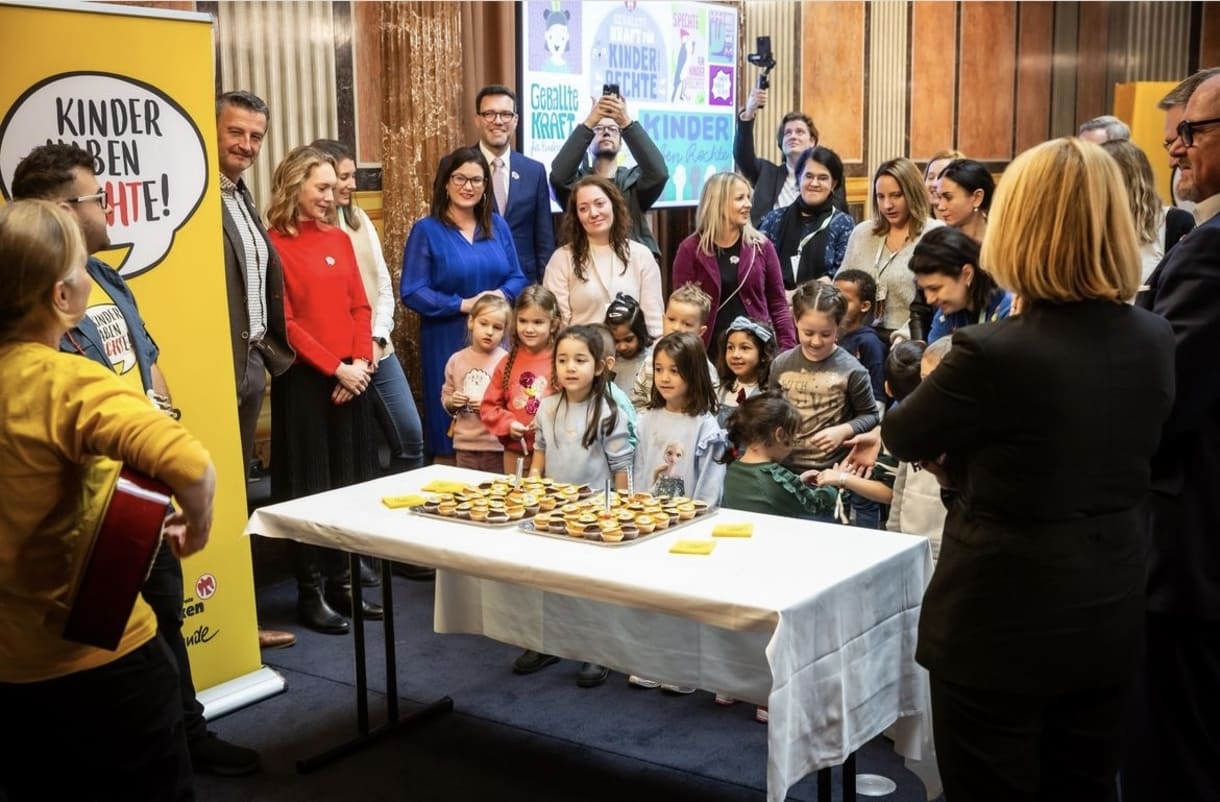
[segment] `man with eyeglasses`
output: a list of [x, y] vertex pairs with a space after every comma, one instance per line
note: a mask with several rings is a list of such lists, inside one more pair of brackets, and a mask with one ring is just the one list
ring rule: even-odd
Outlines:
[[1197, 71], [1181, 82], [1158, 103], [1158, 108], [1166, 112], [1165, 121], [1163, 147], [1170, 154], [1169, 159], [1172, 176], [1171, 194], [1175, 204], [1179, 207], [1193, 212], [1194, 203], [1187, 196], [1193, 196], [1192, 180], [1172, 152], [1173, 147], [1177, 139], [1177, 126], [1182, 120], [1186, 104], [1194, 92], [1205, 80], [1220, 74], [1220, 67], [1216, 67]]
[[[552, 162], [550, 181], [560, 205], [566, 207], [572, 188], [584, 175], [595, 174], [613, 181], [623, 195], [632, 219], [631, 238], [647, 247], [661, 265], [661, 256], [659, 246], [644, 216], [662, 194], [669, 176], [663, 155], [638, 121], [633, 121], [628, 114], [625, 100], [620, 95], [606, 94], [594, 101], [588, 119], [576, 126]], [[625, 141], [637, 163], [631, 168], [619, 166], [619, 154]], [[586, 163], [584, 156], [587, 150], [592, 157], [592, 164]]]
[[1152, 466], [1148, 579], [1146, 660], [1129, 732], [1132, 741], [1122, 774], [1124, 801], [1213, 799], [1220, 788], [1220, 741], [1215, 734], [1220, 715], [1220, 492], [1220, 372], [1216, 367], [1217, 345], [1220, 341], [1220, 73], [1199, 82], [1180, 111], [1169, 109], [1169, 154], [1181, 169], [1177, 192], [1195, 202], [1196, 227], [1170, 250], [1149, 278], [1135, 302], [1169, 319], [1175, 334], [1176, 397]]
[[545, 267], [555, 249], [555, 236], [545, 166], [510, 147], [510, 139], [517, 123], [516, 96], [507, 86], [495, 84], [484, 87], [477, 93], [475, 123], [479, 131], [478, 147], [491, 168], [494, 209], [509, 223], [522, 271], [529, 283], [541, 283]]
[[[151, 402], [174, 415], [168, 386], [157, 364], [159, 350], [142, 319], [134, 295], [119, 273], [96, 257], [90, 255], [85, 269], [94, 281], [85, 316], [61, 341], [59, 350], [85, 356], [113, 370], [124, 381], [149, 396]], [[202, 707], [196, 697], [186, 646], [182, 636], [183, 577], [180, 562], [165, 541], [140, 592], [156, 616], [159, 633], [173, 655], [179, 677], [187, 741], [195, 768], [233, 776], [254, 773], [260, 766], [259, 755], [256, 751], [224, 741], [207, 729]], [[80, 227], [87, 251], [91, 254], [110, 248], [107, 217], [110, 202], [96, 175], [94, 157], [75, 144], [49, 144], [34, 148], [18, 165], [12, 177], [12, 195], [15, 200], [34, 198], [56, 201], [73, 215]]]
[[[757, 228], [765, 215], [775, 209], [787, 208], [801, 192], [796, 173], [797, 162], [804, 151], [819, 144], [819, 134], [811, 118], [799, 110], [786, 113], [782, 118], [776, 132], [776, 142], [784, 160], [779, 164], [757, 157], [754, 140], [754, 122], [757, 112], [767, 104], [768, 90], [755, 87], [750, 93], [745, 106], [738, 116], [733, 145], [734, 159], [741, 173], [754, 187], [751, 211], [751, 221]], [[841, 211], [848, 212], [844, 185], [840, 183], [834, 190], [831, 197], [833, 206]]]

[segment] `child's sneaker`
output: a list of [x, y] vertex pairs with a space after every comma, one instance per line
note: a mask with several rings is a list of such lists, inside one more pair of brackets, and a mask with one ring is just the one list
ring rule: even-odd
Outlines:
[[737, 700], [733, 697], [722, 694], [716, 694], [714, 700], [717, 705], [726, 706], [730, 706], [736, 704]]
[[694, 693], [695, 688], [676, 685], [676, 684], [663, 683], [659, 686], [663, 692], [679, 695], [686, 695]]
[[628, 677], [628, 684], [641, 688], [648, 689], [654, 689], [660, 687], [661, 683], [657, 681], [641, 677], [633, 674]]
[[757, 706], [755, 713], [755, 721], [766, 724], [769, 720], [769, 712], [767, 706]]

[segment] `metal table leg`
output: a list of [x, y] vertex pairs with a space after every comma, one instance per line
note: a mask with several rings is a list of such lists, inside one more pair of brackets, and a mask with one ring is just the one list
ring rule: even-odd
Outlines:
[[352, 622], [354, 638], [356, 683], [357, 736], [315, 755], [297, 761], [298, 773], [307, 774], [377, 742], [407, 726], [453, 710], [453, 700], [447, 695], [406, 715], [399, 715], [393, 607], [393, 594], [390, 561], [382, 560], [382, 594], [386, 676], [386, 702], [387, 722], [374, 729], [369, 728], [367, 671], [365, 644], [362, 588], [359, 579], [359, 555], [351, 552], [348, 556], [352, 580]]

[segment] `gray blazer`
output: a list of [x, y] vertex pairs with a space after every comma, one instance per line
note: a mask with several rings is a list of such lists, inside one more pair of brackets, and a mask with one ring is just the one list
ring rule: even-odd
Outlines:
[[[236, 381], [239, 387], [246, 373], [248, 356], [249, 322], [245, 252], [237, 225], [222, 202], [224, 241], [225, 271]], [[288, 341], [285, 322], [283, 277], [281, 262], [265, 231], [244, 182], [238, 182], [239, 191], [252, 217], [258, 224], [258, 232], [266, 241], [269, 256], [265, 283], [267, 318], [262, 350], [267, 368], [273, 375], [280, 375], [292, 365], [295, 359], [295, 353]]]

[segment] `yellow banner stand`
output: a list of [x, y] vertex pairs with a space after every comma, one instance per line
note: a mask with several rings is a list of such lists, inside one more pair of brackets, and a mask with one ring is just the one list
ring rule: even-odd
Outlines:
[[1176, 86], [1177, 82], [1133, 82], [1116, 84], [1113, 114], [1128, 124], [1131, 129], [1131, 141], [1142, 149], [1151, 162], [1156, 180], [1156, 189], [1166, 205], [1173, 205], [1170, 183], [1171, 179], [1168, 157], [1163, 147], [1164, 135], [1165, 112], [1157, 107], [1158, 102]]
[[261, 665], [257, 638], [250, 544], [241, 534], [246, 520], [246, 486], [239, 440], [224, 272], [215, 128], [214, 39], [208, 15], [95, 4], [41, 4], [0, 3], [0, 51], [10, 54], [0, 75], [0, 185], [6, 190], [17, 163], [36, 145], [59, 141], [76, 143], [96, 155], [99, 179], [113, 203], [108, 227], [114, 248], [98, 256], [127, 277], [161, 353], [159, 360], [185, 424], [209, 449], [217, 467], [218, 489], [212, 537], [206, 550], [184, 561], [184, 632], [200, 699], [210, 718], [285, 689], [282, 677]]

